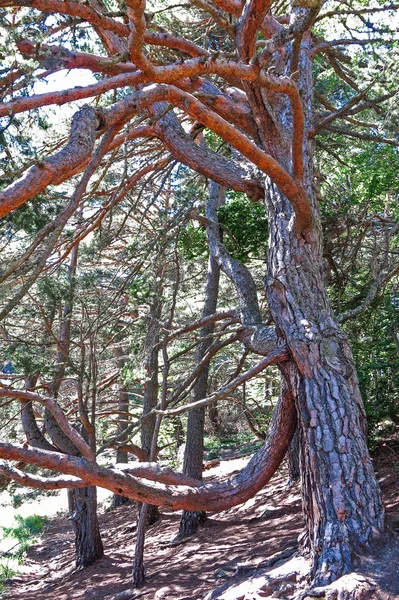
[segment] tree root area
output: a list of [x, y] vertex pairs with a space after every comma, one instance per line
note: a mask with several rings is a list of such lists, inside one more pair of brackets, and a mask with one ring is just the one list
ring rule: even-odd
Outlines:
[[[303, 528], [298, 484], [287, 486], [287, 470], [283, 468], [257, 496], [243, 505], [218, 514], [211, 514], [196, 535], [177, 546], [168, 544], [178, 533], [180, 514], [161, 511], [161, 520], [148, 530], [145, 552], [146, 584], [141, 590], [131, 591], [131, 575], [135, 538], [136, 509], [134, 505], [125, 505], [99, 516], [105, 551], [105, 557], [86, 569], [74, 571], [74, 542], [67, 516], [54, 519], [40, 543], [30, 548], [23, 574], [8, 582], [6, 598], [22, 600], [103, 600], [131, 600], [138, 598], [145, 600], [252, 600], [279, 598], [290, 600], [313, 600], [320, 597], [329, 600], [399, 600], [399, 474], [392, 466], [393, 460], [399, 467], [399, 456], [383, 451], [379, 455], [376, 464], [387, 510], [388, 534], [367, 554], [355, 560], [355, 572], [347, 575], [325, 588], [308, 588], [310, 562], [297, 552], [297, 540]], [[206, 474], [208, 479], [225, 477], [242, 468], [245, 458], [222, 462]]]

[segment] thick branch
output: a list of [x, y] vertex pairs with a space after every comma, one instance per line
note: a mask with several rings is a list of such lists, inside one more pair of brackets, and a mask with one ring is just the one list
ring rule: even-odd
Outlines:
[[262, 150], [232, 125], [213, 112], [191, 95], [173, 86], [167, 85], [160, 85], [154, 88], [152, 86], [139, 93], [136, 102], [137, 109], [163, 100], [176, 105], [219, 135], [223, 139], [258, 167], [274, 181], [281, 191], [290, 201], [295, 211], [299, 230], [305, 230], [311, 223], [311, 211], [306, 194], [300, 183], [295, 180], [274, 158]]
[[61, 151], [46, 159], [30, 169], [18, 180], [0, 192], [0, 217], [4, 216], [38, 194], [57, 179], [60, 172], [72, 172], [92, 155], [96, 137], [96, 130], [100, 124], [100, 114], [98, 110], [88, 107], [84, 107], [76, 113], [73, 118], [70, 137], [69, 141]]
[[[184, 130], [175, 114], [171, 111], [160, 118], [155, 128], [156, 135], [163, 141], [166, 147], [176, 159], [187, 165], [194, 170], [212, 178], [222, 185], [246, 193], [255, 200], [261, 198], [264, 192], [260, 183], [244, 166], [234, 159], [228, 159], [205, 148], [201, 145], [196, 144]], [[154, 109], [155, 114], [162, 114], [165, 108], [165, 104], [159, 105], [155, 104]]]
[[25, 400], [34, 402], [38, 402], [49, 410], [56, 420], [62, 430], [78, 449], [86, 459], [91, 460], [95, 457], [94, 456], [88, 445], [80, 434], [74, 429], [72, 427], [60, 406], [53, 400], [32, 392], [0, 387], [0, 397], [13, 398], [21, 400]]
[[273, 1], [269, 0], [250, 0], [250, 2], [246, 5], [242, 16], [238, 24], [237, 31], [237, 47], [239, 50], [241, 58], [247, 63], [255, 54], [257, 33], [267, 12], [268, 12]]
[[18, 460], [44, 467], [81, 478], [88, 485], [97, 485], [133, 499], [174, 509], [218, 511], [243, 503], [254, 495], [268, 482], [283, 460], [296, 426], [296, 412], [291, 398], [283, 398], [279, 403], [274, 413], [269, 436], [264, 446], [256, 453], [248, 464], [239, 474], [227, 481], [206, 483], [197, 487], [179, 486], [156, 483], [148, 483], [133, 476], [115, 469], [105, 468], [83, 459], [0, 442], [0, 458], [11, 460]]

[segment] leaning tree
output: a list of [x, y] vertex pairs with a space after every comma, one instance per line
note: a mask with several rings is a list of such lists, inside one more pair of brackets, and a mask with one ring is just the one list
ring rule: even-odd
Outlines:
[[[281, 392], [266, 443], [241, 473], [228, 481], [206, 484], [147, 463], [129, 467], [129, 473], [99, 466], [92, 448], [68, 421], [56, 401], [49, 396], [10, 387], [0, 389], [0, 396], [42, 403], [80, 452], [81, 458], [6, 442], [0, 443], [1, 470], [30, 486], [49, 487], [98, 485], [144, 503], [194, 511], [222, 510], [247, 500], [267, 482], [283, 460], [297, 426], [300, 434], [302, 496], [308, 544], [312, 551], [314, 582], [324, 584], [351, 570], [353, 553], [384, 531], [384, 510], [366, 444], [365, 416], [351, 350], [327, 296], [320, 209], [320, 173], [314, 169], [314, 152], [319, 139], [325, 147], [325, 134], [396, 146], [396, 128], [394, 69], [395, 36], [386, 23], [398, 7], [375, 1], [371, 7], [359, 0], [340, 2], [316, 0], [273, 1], [261, 0], [192, 0], [181, 6], [156, 1], [146, 8], [144, 1], [0, 0], [4, 63], [0, 79], [2, 131], [6, 152], [12, 156], [12, 136], [26, 115], [40, 120], [44, 106], [76, 105], [68, 141], [57, 140], [24, 168], [10, 169], [0, 193], [0, 216], [5, 216], [39, 197], [42, 204], [63, 182], [76, 182], [73, 194], [62, 194], [58, 212], [25, 247], [20, 257], [2, 272], [2, 280], [19, 273], [19, 278], [2, 309], [1, 316], [9, 314], [34, 283], [57, 247], [64, 258], [149, 173], [170, 173], [171, 164], [181, 163], [211, 181], [205, 215], [199, 206], [188, 211], [185, 218], [199, 219], [206, 227], [210, 251], [219, 268], [234, 284], [239, 302], [240, 340], [248, 349], [262, 357], [255, 367], [240, 375], [222, 389], [190, 406], [175, 409], [155, 408], [151, 414], [172, 415], [213, 402], [271, 364], [281, 370]], [[220, 236], [217, 210], [222, 189], [245, 193], [255, 202], [264, 202], [269, 232], [265, 292], [270, 314], [264, 323], [250, 271], [227, 251]], [[87, 218], [78, 235], [59, 243], [65, 226], [89, 199], [88, 182], [101, 179], [101, 166], [109, 159], [121, 161], [120, 184], [105, 198], [101, 209]], [[85, 69], [93, 75], [85, 86], [39, 94], [31, 87], [38, 78], [67, 69]], [[367, 307], [398, 269], [389, 259], [354, 313]], [[64, 475], [46, 479], [22, 472], [12, 466], [13, 459], [52, 469]], [[373, 45], [378, 44], [381, 64], [376, 61]]]

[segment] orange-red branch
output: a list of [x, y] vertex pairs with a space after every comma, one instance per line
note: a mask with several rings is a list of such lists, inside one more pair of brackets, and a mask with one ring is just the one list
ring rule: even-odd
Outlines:
[[50, 185], [62, 172], [67, 176], [83, 163], [89, 160], [93, 152], [96, 136], [96, 130], [100, 124], [99, 111], [89, 107], [84, 107], [74, 115], [69, 141], [63, 149], [51, 157], [32, 167], [19, 179], [0, 193], [0, 218], [20, 206]]
[[[273, 180], [283, 194], [290, 200], [297, 215], [298, 225], [301, 230], [305, 229], [311, 224], [311, 211], [307, 196], [300, 182], [294, 179], [273, 157], [266, 153], [228, 122], [205, 106], [191, 95], [173, 86], [161, 85], [149, 88], [138, 94], [136, 106], [138, 110], [162, 100], [178, 106], [218, 135], [256, 165]], [[113, 109], [110, 109], [111, 114]]]
[[87, 98], [100, 95], [110, 90], [146, 82], [145, 76], [140, 71], [130, 74], [123, 74], [108, 78], [94, 84], [83, 87], [78, 87], [66, 89], [61, 91], [35, 95], [18, 99], [7, 103], [3, 103], [0, 107], [0, 117], [16, 114], [37, 108], [54, 104], [60, 105]]
[[[130, 31], [128, 26], [113, 19], [102, 15], [92, 8], [81, 2], [72, 2], [64, 0], [22, 0], [14, 2], [9, 2], [6, 0], [0, 0], [0, 6], [29, 6], [48, 13], [57, 13], [74, 17], [80, 18], [90, 23], [97, 29], [111, 32], [123, 39], [127, 41]], [[177, 35], [164, 32], [160, 33], [146, 30], [144, 33], [143, 41], [148, 44], [165, 47], [184, 52], [192, 56], [206, 56], [209, 54], [198, 45]]]
[[266, 14], [270, 8], [272, 1], [270, 0], [251, 0], [246, 6], [243, 14], [238, 24], [237, 35], [237, 47], [240, 53], [241, 58], [247, 63], [254, 56], [256, 48], [256, 43], [257, 33], [261, 25]]
[[71, 426], [65, 414], [57, 402], [50, 398], [47, 398], [36, 393], [8, 388], [0, 388], [0, 397], [13, 398], [21, 400], [25, 400], [39, 403], [49, 410], [56, 420], [62, 430], [86, 459], [90, 461], [94, 459], [94, 454], [79, 432]]
[[144, 13], [145, 7], [145, 0], [126, 0], [126, 10], [130, 23], [130, 31], [128, 41], [128, 47], [130, 58], [142, 71], [151, 73], [153, 70], [153, 66], [143, 52], [143, 45], [146, 28], [146, 21]]
[[[186, 89], [190, 84], [188, 79], [205, 74], [216, 74], [225, 78], [228, 82], [237, 78], [254, 83], [277, 93], [286, 94], [289, 98], [291, 105], [296, 133], [296, 138], [303, 135], [303, 123], [300, 119], [302, 110], [302, 106], [299, 94], [294, 82], [288, 78], [278, 78], [263, 72], [259, 72], [258, 67], [223, 59], [207, 59], [203, 57], [194, 59], [189, 59], [180, 64], [174, 64], [155, 68], [150, 77], [139, 71], [114, 76], [83, 88], [73, 88], [58, 92], [36, 95], [27, 98], [23, 98], [3, 104], [0, 108], [0, 117], [10, 114], [15, 114], [43, 106], [54, 104], [62, 104], [102, 94], [112, 89], [146, 83], [170, 83]], [[215, 96], [216, 103], [222, 104]], [[106, 59], [103, 64], [108, 65]]]
[[70, 50], [62, 46], [47, 45], [45, 44], [38, 45], [29, 40], [22, 40], [17, 43], [17, 47], [23, 56], [31, 57], [38, 61], [41, 66], [52, 69], [56, 68], [61, 69], [87, 69], [93, 72], [103, 73], [109, 75], [117, 75], [123, 73], [132, 73], [137, 71], [137, 67], [134, 63], [124, 62], [117, 62], [113, 59], [109, 59], [102, 56], [97, 56], [89, 53]]
[[[176, 105], [219, 135], [255, 164], [272, 179], [293, 204], [300, 229], [306, 228], [311, 222], [310, 208], [302, 184], [303, 165], [302, 150], [304, 126], [302, 106], [298, 91], [294, 82], [288, 78], [278, 78], [262, 72], [254, 65], [245, 65], [222, 59], [207, 59], [202, 58], [188, 60], [181, 64], [155, 68], [150, 77], [150, 81], [173, 83], [185, 78], [205, 73], [214, 73], [229, 78], [238, 76], [278, 93], [286, 94], [290, 99], [293, 121], [292, 151], [293, 157], [293, 177], [288, 173], [275, 159], [261, 150], [234, 126], [189, 94], [174, 86], [156, 86], [138, 95], [133, 94], [115, 105], [107, 112], [107, 125], [113, 124], [130, 112], [131, 114], [160, 100], [164, 100]], [[61, 103], [102, 93], [113, 88], [147, 82], [149, 77], [140, 72], [129, 74], [120, 74], [88, 87], [19, 99], [0, 107], [0, 116], [54, 103]], [[53, 180], [48, 172], [44, 178], [35, 171], [35, 176], [43, 181], [38, 188], [42, 189]], [[28, 198], [24, 196], [15, 206], [21, 205]], [[2, 195], [8, 194], [6, 189]]]
[[[163, 484], [144, 479], [145, 469], [139, 466], [141, 479], [130, 473], [125, 473], [117, 469], [106, 468], [82, 458], [77, 458], [52, 452], [5, 443], [0, 443], [0, 459], [23, 461], [79, 478], [88, 485], [96, 485], [136, 500], [177, 509], [215, 511], [225, 510], [246, 501], [252, 497], [268, 482], [283, 460], [296, 426], [296, 412], [291, 397], [287, 394], [279, 403], [272, 420], [269, 436], [265, 444], [252, 458], [246, 467], [237, 475], [226, 481], [201, 484], [195, 486]], [[148, 477], [153, 477], [152, 468], [148, 473]], [[175, 474], [175, 481], [179, 481], [179, 475]]]
[[239, 17], [241, 14], [245, 5], [245, 0], [212, 0], [215, 5], [219, 8], [229, 13]]

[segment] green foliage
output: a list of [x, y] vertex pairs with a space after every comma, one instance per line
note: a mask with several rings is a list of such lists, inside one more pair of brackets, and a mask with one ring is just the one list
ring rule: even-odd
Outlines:
[[45, 517], [34, 514], [25, 518], [19, 515], [15, 515], [15, 518], [18, 524], [17, 526], [8, 528], [3, 526], [2, 528], [4, 537], [12, 537], [16, 539], [21, 543], [33, 539], [35, 535], [39, 534], [43, 529], [47, 521]]
[[141, 276], [136, 276], [132, 282], [129, 286], [129, 295], [132, 299], [135, 304], [143, 304], [148, 300], [151, 295], [152, 289], [151, 281], [144, 275], [139, 275]]
[[205, 227], [188, 224], [181, 232], [179, 239], [179, 248], [185, 259], [190, 261], [200, 257], [206, 256], [208, 252], [205, 229]]
[[[228, 202], [218, 210], [219, 221], [223, 235], [223, 243], [231, 255], [242, 262], [246, 262], [252, 258], [264, 258], [266, 254], [268, 233], [267, 219], [263, 205], [251, 202], [244, 194], [234, 193]], [[201, 226], [189, 224], [182, 230], [179, 240], [179, 247], [187, 261], [207, 255], [208, 251], [205, 228]]]
[[30, 502], [39, 499], [39, 502], [42, 497], [54, 496], [58, 494], [58, 491], [54, 491], [44, 490], [32, 488], [24, 488], [17, 484], [11, 483], [8, 488], [11, 498], [12, 507], [16, 509], [23, 505], [26, 502]]
[[25, 518], [19, 515], [15, 515], [15, 519], [18, 524], [14, 527], [2, 527], [3, 534], [5, 538], [10, 537], [16, 539], [18, 543], [18, 547], [16, 551], [7, 553], [9, 557], [17, 559], [19, 563], [22, 562], [23, 557], [30, 545], [36, 542], [36, 537], [42, 532], [46, 524], [47, 520], [45, 517], [38, 515], [32, 515]]
[[229, 252], [236, 258], [242, 262], [246, 262], [251, 258], [265, 258], [267, 246], [268, 232], [267, 220], [263, 205], [251, 202], [247, 197], [241, 194], [234, 194], [234, 198], [218, 210], [219, 219], [224, 235], [224, 243]]
[[16, 210], [11, 212], [1, 219], [0, 233], [8, 237], [20, 232], [24, 232], [28, 234], [35, 234], [56, 217], [60, 210], [61, 204], [56, 197], [49, 202], [49, 198], [39, 195], [28, 203], [24, 204]]
[[351, 342], [358, 375], [360, 388], [365, 405], [368, 423], [369, 438], [373, 440], [380, 435], [381, 425], [385, 427], [399, 424], [399, 354], [395, 338], [399, 332], [399, 304], [397, 296], [392, 292], [381, 300], [371, 309], [346, 326]]
[[11, 567], [10, 567], [8, 563], [2, 563], [4, 564], [0, 564], [0, 597], [2, 596], [5, 590], [5, 588], [4, 583], [8, 580], [12, 578], [17, 575], [17, 571]]

